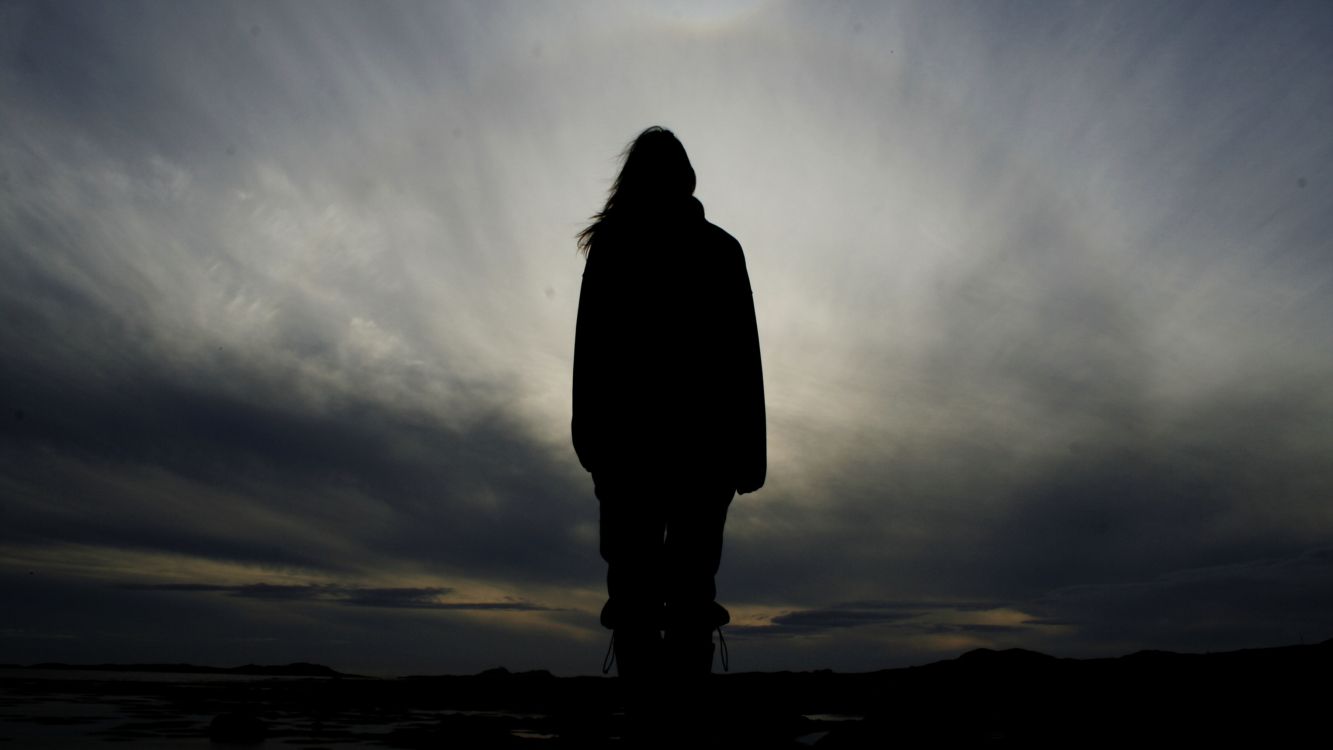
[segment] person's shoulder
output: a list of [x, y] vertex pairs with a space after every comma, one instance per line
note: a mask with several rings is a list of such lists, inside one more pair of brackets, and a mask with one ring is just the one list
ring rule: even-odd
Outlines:
[[713, 223], [706, 220], [704, 222], [704, 231], [710, 243], [721, 249], [733, 252], [739, 254], [743, 254], [740, 244], [730, 233]]
[[690, 218], [690, 223], [708, 244], [720, 248], [724, 248], [740, 252], [740, 243], [725, 230], [708, 220], [702, 203], [696, 197], [692, 197], [684, 204], [684, 211]]
[[699, 248], [708, 259], [709, 266], [724, 270], [722, 278], [735, 278], [749, 290], [749, 282], [744, 253], [738, 240], [725, 230], [707, 219], [702, 203], [692, 197], [689, 205], [697, 223], [694, 224]]
[[744, 252], [738, 240], [725, 230], [710, 222], [705, 222], [706, 244], [709, 256], [714, 264], [723, 271], [723, 278], [731, 279], [739, 286], [743, 286], [746, 291], [751, 291]]
[[700, 231], [707, 247], [715, 253], [721, 253], [732, 259], [739, 259], [743, 263], [743, 253], [740, 243], [728, 232], [719, 226], [713, 223], [703, 216], [701, 210], [699, 216]]

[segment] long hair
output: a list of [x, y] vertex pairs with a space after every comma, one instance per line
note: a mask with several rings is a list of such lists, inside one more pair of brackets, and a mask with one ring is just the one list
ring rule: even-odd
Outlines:
[[604, 207], [592, 217], [591, 223], [577, 235], [579, 251], [586, 255], [594, 245], [599, 232], [620, 217], [640, 213], [658, 206], [679, 201], [692, 195], [695, 187], [695, 174], [683, 146], [670, 130], [653, 125], [640, 133], [622, 153], [623, 166], [613, 184]]

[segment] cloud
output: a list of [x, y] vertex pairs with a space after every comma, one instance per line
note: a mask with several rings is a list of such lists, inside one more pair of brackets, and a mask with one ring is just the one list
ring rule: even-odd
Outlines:
[[[205, 392], [148, 376], [86, 395], [61, 393], [38, 383], [13, 391], [26, 405], [24, 420], [10, 424], [9, 477], [22, 485], [31, 512], [9, 530], [12, 539], [52, 535], [88, 543], [132, 543], [181, 552], [336, 569], [364, 567], [382, 545], [396, 557], [481, 570], [522, 569], [543, 577], [578, 576], [579, 552], [554, 546], [573, 533], [581, 514], [572, 511], [581, 494], [554, 459], [502, 416], [459, 429], [365, 404], [317, 414], [295, 408], [257, 383], [246, 400]], [[70, 499], [54, 507], [42, 501], [53, 492]], [[61, 467], [59, 472], [33, 470], [36, 466]], [[527, 512], [517, 513], [512, 503], [522, 503]]]
[[[282, 5], [79, 5], [55, 2], [0, 7], [0, 91], [8, 117], [0, 151], [0, 474], [5, 601], [35, 602], [15, 629], [32, 634], [83, 621], [134, 634], [132, 600], [147, 617], [182, 618], [221, 638], [276, 638], [273, 653], [326, 625], [353, 641], [381, 628], [406, 632], [396, 664], [428, 651], [436, 614], [457, 637], [546, 658], [601, 639], [595, 500], [568, 444], [570, 357], [580, 269], [572, 238], [605, 195], [622, 142], [653, 121], [675, 128], [691, 152], [708, 214], [745, 245], [766, 362], [771, 464], [766, 490], [733, 503], [719, 588], [748, 633], [794, 636], [751, 640], [768, 664], [861, 664], [993, 642], [1092, 650], [1284, 639], [1327, 623], [1302, 597], [1323, 578], [1299, 552], [1328, 546], [1333, 349], [1328, 347], [1330, 166], [1327, 9], [1235, 6], [1201, 16], [1173, 6], [1024, 10], [998, 6], [817, 9], [768, 5], [707, 18], [588, 6], [301, 7]], [[332, 604], [318, 623], [274, 602]], [[1209, 571], [1206, 583], [1177, 579], [1177, 571]], [[1236, 601], [1275, 597], [1249, 615]], [[1153, 608], [1177, 613], [1151, 627]]]
[[1133, 644], [1152, 643], [1161, 648], [1192, 651], [1237, 649], [1258, 643], [1317, 642], [1333, 630], [1333, 606], [1323, 594], [1333, 583], [1333, 549], [1318, 546], [1293, 555], [1221, 565], [1183, 569], [1142, 581], [1111, 584], [1088, 584], [1057, 589], [1031, 603], [1031, 610], [1045, 621], [1070, 625], [1073, 638], [1106, 653], [1133, 648]]
[[915, 635], [966, 632], [1005, 632], [1022, 629], [1026, 625], [995, 621], [999, 619], [1013, 619], [1002, 604], [990, 602], [933, 602], [921, 601], [885, 602], [864, 601], [843, 603], [827, 608], [790, 611], [773, 616], [762, 625], [742, 624], [733, 626], [727, 630], [743, 637], [816, 637], [841, 629], [870, 627], [903, 635]]
[[754, 658], [772, 658], [778, 652], [803, 660], [812, 653], [847, 670], [866, 663], [911, 664], [951, 657], [966, 649], [1022, 647], [1058, 656], [1083, 658], [1118, 656], [1147, 648], [1191, 652], [1234, 650], [1262, 645], [1320, 641], [1333, 629], [1333, 615], [1324, 592], [1333, 576], [1333, 553], [1325, 546], [1289, 555], [1214, 566], [1186, 568], [1134, 581], [1069, 586], [1050, 590], [1026, 600], [952, 603], [924, 601], [848, 602], [820, 608], [797, 609], [771, 613], [748, 611], [726, 630]]
[[141, 584], [121, 584], [124, 589], [137, 591], [198, 592], [220, 592], [233, 596], [273, 601], [310, 601], [355, 606], [416, 609], [471, 610], [544, 611], [550, 609], [537, 604], [516, 600], [484, 602], [452, 601], [446, 599], [453, 591], [446, 587], [415, 587], [375, 588], [328, 584], [289, 584], [251, 583], [231, 586], [199, 583], [175, 583]]

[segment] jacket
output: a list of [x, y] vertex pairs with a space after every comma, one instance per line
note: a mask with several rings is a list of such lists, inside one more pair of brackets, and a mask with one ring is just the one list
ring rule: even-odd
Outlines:
[[576, 328], [573, 381], [572, 443], [583, 467], [594, 474], [615, 474], [632, 481], [720, 481], [745, 494], [763, 486], [766, 470], [766, 434], [762, 366], [752, 294], [741, 245], [725, 231], [705, 220], [702, 204], [691, 198], [679, 205], [605, 219], [590, 249], [583, 274]]

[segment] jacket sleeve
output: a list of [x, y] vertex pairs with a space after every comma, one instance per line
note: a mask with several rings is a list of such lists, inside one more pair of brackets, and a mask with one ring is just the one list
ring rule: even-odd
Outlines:
[[766, 417], [762, 365], [753, 296], [742, 256], [740, 272], [744, 280], [743, 294], [738, 295], [738, 338], [735, 351], [740, 355], [737, 364], [738, 386], [739, 450], [736, 480], [737, 492], [743, 494], [756, 491], [763, 486], [766, 476]]
[[602, 380], [604, 349], [601, 332], [603, 325], [601, 291], [594, 271], [593, 254], [590, 253], [586, 262], [580, 292], [575, 338], [573, 372], [572, 417], [571, 429], [573, 446], [581, 465], [589, 472], [594, 471], [598, 463], [601, 419], [599, 403], [604, 392]]

